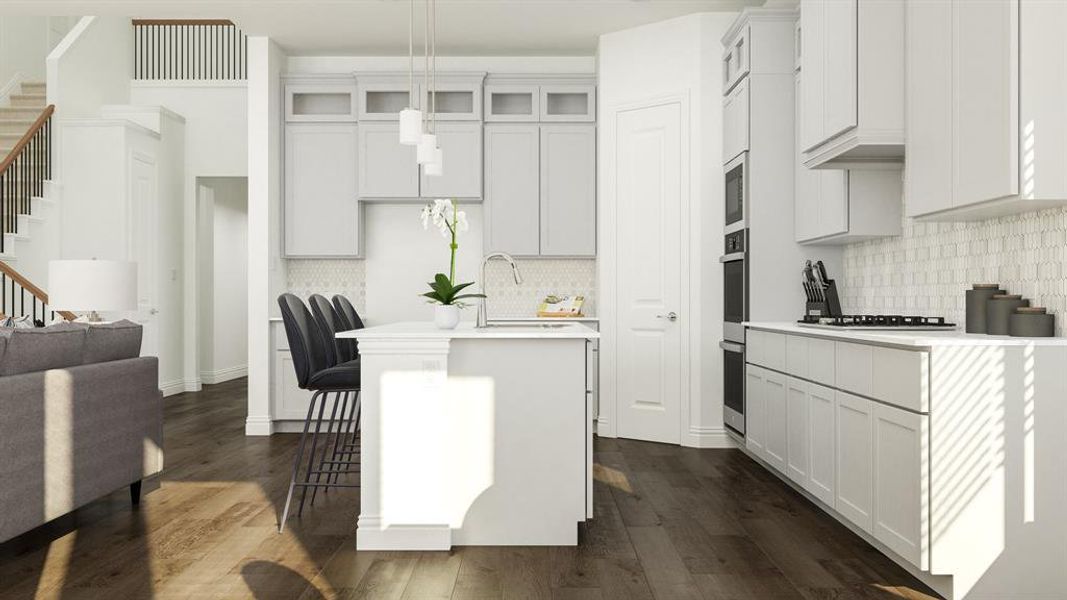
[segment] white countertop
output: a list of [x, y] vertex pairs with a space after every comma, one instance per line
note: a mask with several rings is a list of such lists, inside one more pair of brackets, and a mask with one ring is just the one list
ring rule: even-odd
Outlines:
[[1067, 338], [1027, 338], [966, 333], [961, 329], [941, 331], [917, 330], [900, 331], [890, 330], [840, 330], [828, 328], [804, 327], [792, 322], [744, 322], [743, 325], [754, 329], [814, 337], [878, 344], [917, 347], [986, 345], [1005, 346], [1067, 346]]
[[595, 339], [600, 337], [599, 333], [587, 326], [580, 323], [552, 323], [550, 328], [540, 322], [504, 327], [491, 327], [484, 329], [476, 329], [473, 323], [461, 323], [456, 329], [448, 330], [439, 329], [431, 322], [401, 322], [338, 333], [336, 337], [344, 339], [425, 339], [430, 338], [465, 339]]

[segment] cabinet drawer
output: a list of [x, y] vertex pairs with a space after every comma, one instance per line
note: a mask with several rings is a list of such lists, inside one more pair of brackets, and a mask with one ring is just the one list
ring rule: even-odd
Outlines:
[[747, 362], [760, 365], [775, 370], [784, 372], [786, 368], [786, 335], [772, 332], [757, 330], [749, 330], [747, 334], [747, 342], [746, 346]]
[[786, 372], [791, 375], [805, 379], [809, 378], [810, 363], [810, 338], [802, 336], [790, 335], [786, 335]]
[[835, 355], [835, 379], [837, 388], [872, 398], [918, 412], [928, 412], [928, 352], [907, 350], [841, 342], [836, 342]]
[[832, 386], [835, 381], [835, 341], [815, 338], [810, 338], [808, 342], [808, 378], [823, 385]]

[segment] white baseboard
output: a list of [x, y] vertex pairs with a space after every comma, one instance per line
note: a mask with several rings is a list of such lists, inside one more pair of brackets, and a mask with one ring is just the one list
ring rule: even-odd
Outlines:
[[689, 430], [686, 434], [681, 445], [686, 447], [701, 448], [737, 448], [738, 446], [735, 440], [726, 431], [724, 427], [699, 427], [691, 426]]
[[274, 433], [273, 420], [268, 416], [248, 416], [246, 419], [246, 425], [245, 432], [246, 436], [269, 436]]
[[449, 525], [440, 524], [416, 525], [393, 525], [384, 528], [379, 517], [360, 515], [357, 521], [357, 551], [376, 550], [380, 551], [401, 550], [446, 551], [451, 550], [452, 531]]
[[213, 385], [240, 378], [247, 376], [247, 365], [242, 365], [211, 371], [201, 371], [200, 378], [203, 384], [208, 385]]
[[198, 392], [201, 388], [201, 384], [199, 379], [193, 380], [178, 379], [173, 381], [160, 383], [159, 387], [165, 397], [187, 392]]
[[[274, 420], [272, 423], [272, 429], [273, 433], [302, 433], [304, 424], [304, 420]], [[323, 425], [321, 432], [334, 432], [336, 426], [332, 425]]]

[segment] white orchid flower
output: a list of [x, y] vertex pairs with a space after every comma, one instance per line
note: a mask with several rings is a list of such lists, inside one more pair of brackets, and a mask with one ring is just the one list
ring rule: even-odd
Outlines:
[[456, 218], [456, 226], [458, 232], [465, 232], [469, 230], [469, 223], [465, 211], [458, 211]]
[[427, 230], [429, 225], [431, 210], [429, 204], [421, 209], [420, 216], [421, 222], [424, 230]]

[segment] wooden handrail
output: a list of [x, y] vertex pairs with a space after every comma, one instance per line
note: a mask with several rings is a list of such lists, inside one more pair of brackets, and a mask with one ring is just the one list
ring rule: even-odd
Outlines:
[[[35, 285], [3, 261], [0, 261], [0, 272], [6, 275], [21, 287], [39, 300], [45, 305], [48, 305], [48, 294]], [[54, 311], [68, 321], [76, 319], [77, 315], [68, 311]]]
[[43, 111], [30, 128], [16, 144], [0, 164], [0, 174], [6, 171], [15, 160], [21, 152], [30, 142], [37, 133], [43, 128], [55, 111], [55, 105], [48, 105]]
[[133, 19], [132, 23], [134, 27], [141, 26], [232, 26], [236, 25], [230, 20], [224, 19]]

